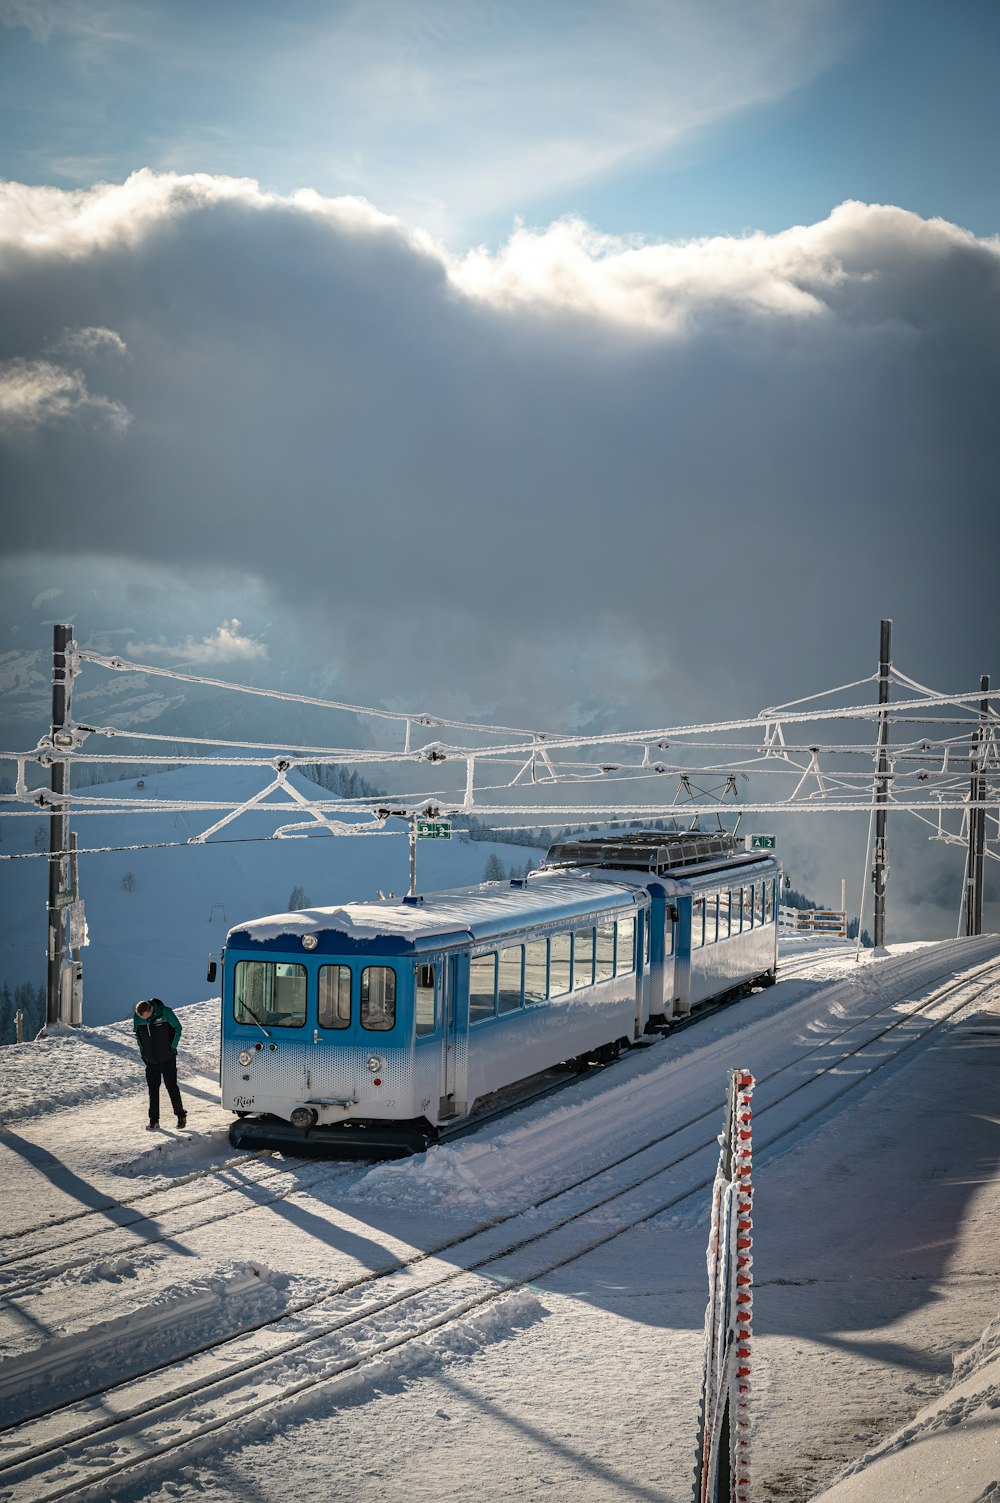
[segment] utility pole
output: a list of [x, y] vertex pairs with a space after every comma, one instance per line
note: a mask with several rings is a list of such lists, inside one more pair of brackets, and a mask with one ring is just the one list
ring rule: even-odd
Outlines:
[[67, 665], [67, 652], [73, 638], [73, 625], [57, 624], [54, 628], [52, 669], [51, 790], [54, 796], [50, 816], [48, 905], [48, 954], [46, 1000], [46, 1024], [51, 1025], [70, 1018], [71, 1001], [63, 996], [67, 966], [69, 916], [67, 906], [72, 899], [68, 889], [69, 865], [69, 819], [64, 800], [69, 793], [70, 777], [68, 763], [58, 754], [72, 745], [72, 736], [65, 730], [71, 707], [72, 684]]
[[417, 815], [413, 812], [410, 817], [409, 842], [409, 894], [413, 897], [416, 893], [416, 856], [417, 834]]
[[971, 756], [970, 805], [968, 825], [968, 872], [966, 894], [966, 935], [971, 937], [982, 934], [984, 891], [984, 868], [986, 811], [983, 806], [986, 796], [986, 782], [984, 771], [986, 756], [990, 678], [984, 674], [981, 678], [980, 722], [973, 738], [973, 748]]
[[[886, 837], [888, 784], [888, 711], [882, 708], [879, 718], [877, 756], [875, 850], [872, 878], [874, 886], [874, 949], [876, 953], [885, 949], [885, 891], [888, 878], [888, 854]], [[878, 702], [880, 706], [888, 706], [890, 691], [891, 647], [891, 620], [882, 619], [880, 633], [879, 687]]]

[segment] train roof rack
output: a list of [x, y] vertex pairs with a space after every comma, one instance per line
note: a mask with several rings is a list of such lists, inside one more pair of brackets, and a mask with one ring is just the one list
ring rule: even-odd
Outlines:
[[743, 854], [735, 836], [727, 832], [635, 832], [604, 839], [556, 841], [546, 855], [546, 866], [583, 866], [629, 870], [640, 870], [662, 875], [676, 869]]

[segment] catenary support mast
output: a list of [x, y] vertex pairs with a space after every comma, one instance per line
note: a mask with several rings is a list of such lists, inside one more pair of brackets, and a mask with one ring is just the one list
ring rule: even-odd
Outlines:
[[984, 807], [973, 807], [978, 803], [982, 805], [986, 797], [985, 766], [987, 747], [990, 678], [984, 675], [981, 679], [980, 723], [974, 736], [970, 790], [971, 807], [969, 811], [968, 854], [966, 901], [966, 936], [976, 936], [982, 934], [984, 891], [984, 872], [986, 812]]
[[[888, 787], [888, 711], [880, 712], [877, 749], [875, 848], [872, 878], [874, 886], [874, 948], [876, 952], [885, 948], [885, 893], [888, 876], [888, 856], [886, 835]], [[888, 706], [890, 689], [891, 649], [891, 619], [882, 619], [880, 634], [879, 688], [878, 701], [880, 706]]]
[[69, 791], [70, 776], [68, 764], [59, 755], [70, 739], [65, 730], [71, 707], [71, 676], [67, 662], [68, 650], [73, 638], [73, 627], [67, 623], [54, 626], [52, 672], [52, 714], [51, 745], [55, 758], [51, 765], [51, 791], [54, 796], [50, 816], [48, 907], [48, 949], [46, 1003], [46, 1024], [53, 1024], [62, 1020], [69, 1021], [71, 1002], [64, 977], [68, 972], [69, 887], [69, 819], [64, 800]]

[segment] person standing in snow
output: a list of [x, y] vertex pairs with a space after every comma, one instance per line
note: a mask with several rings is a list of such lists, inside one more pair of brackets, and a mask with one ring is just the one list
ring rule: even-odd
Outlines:
[[177, 1081], [176, 1053], [182, 1030], [181, 1025], [175, 1014], [158, 997], [137, 1002], [133, 1018], [133, 1027], [144, 1064], [149, 1095], [149, 1118], [147, 1130], [155, 1130], [159, 1125], [159, 1097], [161, 1080], [165, 1086], [180, 1129], [185, 1127], [187, 1118]]

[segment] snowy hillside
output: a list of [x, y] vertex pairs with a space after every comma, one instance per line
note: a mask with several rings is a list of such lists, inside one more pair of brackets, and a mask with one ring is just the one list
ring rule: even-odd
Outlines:
[[[129, 1015], [137, 998], [156, 994], [173, 1006], [191, 1004], [204, 996], [207, 956], [221, 947], [228, 929], [247, 919], [287, 910], [293, 889], [301, 887], [310, 905], [321, 905], [375, 897], [376, 890], [406, 892], [408, 881], [408, 842], [402, 821], [389, 821], [386, 833], [347, 838], [318, 837], [260, 841], [281, 825], [305, 817], [299, 807], [286, 798], [277, 812], [253, 811], [223, 829], [211, 844], [159, 846], [166, 842], [184, 842], [221, 820], [223, 811], [173, 812], [141, 805], [248, 799], [271, 780], [266, 769], [239, 766], [223, 768], [182, 768], [119, 784], [100, 784], [80, 796], [133, 795], [140, 811], [126, 816], [95, 813], [73, 815], [80, 849], [129, 846], [141, 849], [109, 850], [80, 858], [80, 884], [91, 940], [84, 952], [84, 1022], [101, 1023]], [[34, 860], [0, 861], [0, 984], [45, 983], [47, 862]], [[456, 834], [454, 839], [418, 842], [418, 885], [425, 890], [480, 882], [492, 852], [507, 870], [541, 858], [533, 848], [464, 840]], [[34, 850], [36, 838], [47, 846], [48, 821], [9, 817], [3, 819], [2, 854]], [[306, 778], [290, 773], [289, 782], [308, 797], [327, 796]]]
[[142, 1075], [127, 1024], [115, 1023], [0, 1050], [0, 1164], [6, 1195], [0, 1242], [0, 1484], [13, 1503], [68, 1497], [116, 1503], [348, 1498], [381, 1503], [527, 1503], [544, 1497], [581, 1503], [689, 1503], [702, 1355], [708, 1196], [729, 1067], [755, 1073], [753, 1503], [796, 1503], [821, 1496], [830, 1503], [984, 1503], [995, 1495], [998, 1453], [1000, 1218], [996, 1086], [1000, 1049], [1000, 938], [903, 948], [879, 962], [839, 943], [786, 945], [780, 983], [570, 1084], [558, 1095], [404, 1163], [342, 1165], [232, 1152], [216, 1086], [218, 1004], [210, 999], [182, 1009], [181, 1075], [190, 1130], [146, 1134]]

